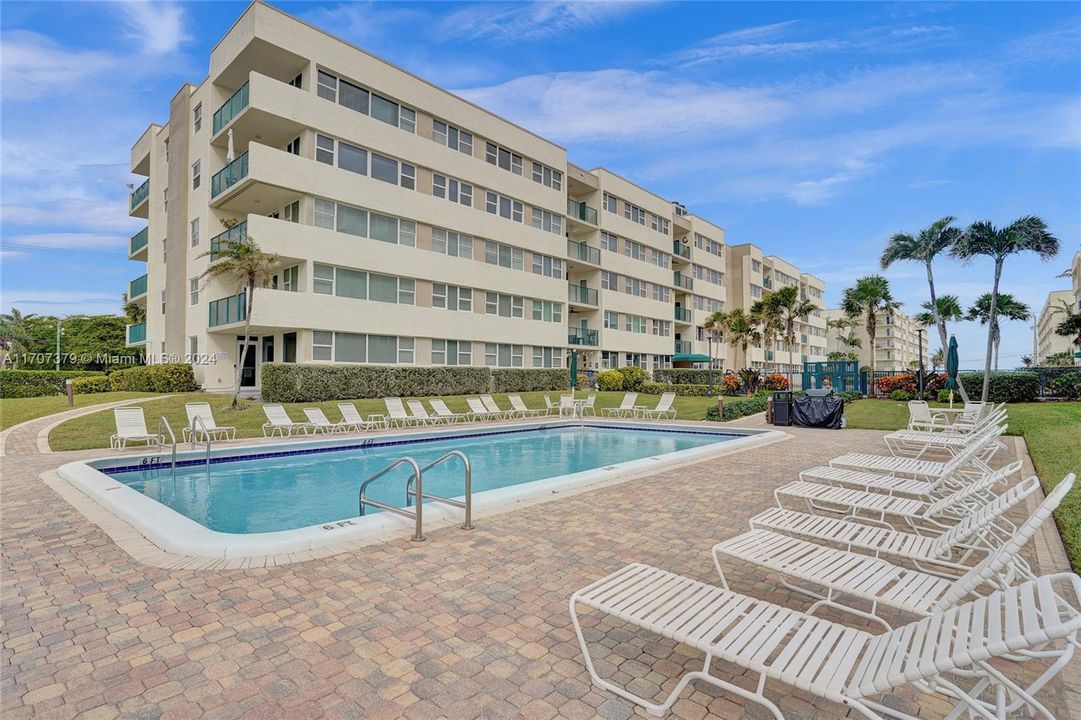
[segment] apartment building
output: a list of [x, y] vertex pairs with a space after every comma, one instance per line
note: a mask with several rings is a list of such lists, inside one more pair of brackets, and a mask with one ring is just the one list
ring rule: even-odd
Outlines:
[[1035, 321], [1034, 332], [1033, 363], [1038, 366], [1046, 364], [1048, 357], [1066, 352], [1072, 353], [1075, 349], [1070, 338], [1055, 333], [1055, 328], [1065, 317], [1063, 311], [1065, 307], [1080, 308], [1073, 289], [1050, 291]]
[[[929, 339], [927, 330], [912, 318], [897, 309], [880, 315], [877, 323], [875, 347], [876, 359], [875, 370], [897, 372], [917, 368], [922, 354], [925, 367], [929, 365], [928, 344]], [[852, 332], [861, 340], [861, 347], [855, 350], [861, 366], [869, 366], [872, 348], [862, 320]], [[849, 352], [853, 349], [839, 342], [837, 330], [830, 330], [827, 346], [828, 352]], [[847, 316], [840, 308], [826, 310], [826, 320], [836, 320]]]
[[[571, 351], [578, 351], [581, 366], [596, 369], [634, 364], [648, 369], [705, 362], [712, 349], [701, 323], [730, 299], [724, 229], [603, 168], [585, 170], [567, 162], [566, 149], [262, 2], [250, 5], [211, 52], [209, 76], [198, 85], [185, 84], [170, 102], [168, 123], [150, 126], [132, 148], [131, 171], [145, 179], [130, 195], [130, 214], [148, 223], [130, 240], [129, 258], [145, 263], [145, 272], [128, 284], [129, 299], [146, 307], [146, 320], [128, 327], [128, 344], [143, 347], [151, 362], [195, 357], [197, 378], [207, 390], [232, 390], [247, 314], [243, 288], [203, 275], [225, 241], [249, 238], [281, 261], [268, 287], [255, 293], [242, 387], [257, 387], [262, 363], [270, 361], [565, 368]], [[726, 346], [713, 342], [712, 356], [720, 367], [726, 365]]]
[[798, 321], [796, 342], [789, 347], [782, 338], [774, 338], [748, 347], [746, 353], [740, 348], [729, 347], [733, 368], [750, 367], [779, 372], [801, 372], [804, 361], [817, 362], [826, 361], [826, 321], [824, 296], [825, 282], [810, 274], [801, 272], [796, 266], [776, 256], [764, 254], [761, 248], [753, 244], [741, 244], [728, 247], [728, 267], [731, 280], [728, 286], [728, 307], [749, 310], [753, 304], [769, 293], [786, 286], [799, 287], [801, 300], [808, 300], [818, 308]]

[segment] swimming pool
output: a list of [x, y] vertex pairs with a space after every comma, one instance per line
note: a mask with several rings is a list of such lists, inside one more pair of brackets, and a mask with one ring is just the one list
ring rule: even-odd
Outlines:
[[[407, 519], [371, 508], [358, 518], [358, 492], [361, 482], [396, 460], [407, 455], [423, 466], [451, 450], [462, 450], [471, 462], [474, 509], [490, 511], [545, 494], [562, 493], [672, 463], [728, 452], [770, 440], [782, 433], [666, 423], [572, 423], [547, 421], [468, 429], [451, 428], [385, 435], [259, 445], [215, 451], [208, 466], [202, 452], [180, 453], [174, 476], [168, 454], [150, 458], [129, 456], [65, 465], [59, 475], [139, 529], [142, 534], [167, 552], [216, 557], [288, 552], [406, 527]], [[462, 464], [456, 459], [424, 472], [424, 492], [458, 498], [464, 493]], [[370, 485], [369, 498], [397, 507], [405, 507], [405, 484], [412, 471], [403, 465]], [[425, 503], [425, 525], [462, 518], [460, 509], [440, 504]]]

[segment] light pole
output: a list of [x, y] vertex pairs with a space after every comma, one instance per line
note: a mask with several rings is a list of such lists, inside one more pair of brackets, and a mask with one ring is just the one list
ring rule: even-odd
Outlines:
[[711, 332], [707, 334], [708, 352], [709, 355], [707, 376], [708, 380], [708, 393], [710, 397], [712, 397], [713, 391], [713, 373], [712, 375], [713, 365], [712, 346], [713, 336]]
[[919, 373], [919, 380], [918, 385], [920, 397], [922, 400], [924, 392], [924, 369], [922, 340], [923, 336], [924, 328], [921, 327], [917, 328], [918, 340]]

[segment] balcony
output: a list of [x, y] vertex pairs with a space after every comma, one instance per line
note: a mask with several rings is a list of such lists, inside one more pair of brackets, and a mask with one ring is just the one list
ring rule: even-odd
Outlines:
[[212, 177], [211, 186], [211, 198], [216, 197], [226, 190], [234, 185], [248, 175], [248, 154], [246, 151]]
[[147, 275], [145, 274], [129, 282], [128, 297], [128, 302], [132, 301], [143, 296], [147, 293]]
[[690, 341], [678, 340], [674, 340], [674, 354], [691, 354], [693, 350], [692, 344]]
[[568, 240], [567, 247], [568, 256], [571, 262], [579, 262], [599, 266], [601, 261], [601, 257], [599, 249], [590, 247], [584, 243]]
[[769, 362], [773, 362], [775, 358], [774, 350], [768, 350], [764, 352], [764, 357], [765, 361]]
[[598, 217], [597, 210], [588, 206], [583, 202], [579, 202], [568, 198], [567, 203], [567, 210], [568, 218], [594, 225], [598, 225]]
[[677, 306], [678, 307], [674, 307], [674, 321], [686, 324], [692, 324], [692, 311], [686, 308]]
[[598, 291], [581, 285], [571, 285], [568, 287], [569, 295], [569, 301], [571, 305], [583, 305], [596, 307], [598, 304]]
[[129, 239], [129, 259], [146, 260], [147, 253], [146, 250], [148, 243], [148, 228], [144, 228]]
[[249, 105], [249, 82], [245, 82], [213, 115], [213, 127], [212, 134], [216, 135], [237, 115]]
[[150, 182], [148, 178], [144, 183], [134, 190], [130, 195], [130, 202], [129, 215], [145, 218], [148, 218], [148, 203], [150, 187]]
[[684, 275], [678, 271], [674, 273], [673, 283], [677, 288], [681, 288], [688, 291], [693, 290], [693, 279]]
[[242, 292], [238, 294], [210, 302], [208, 309], [209, 313], [208, 325], [212, 327], [246, 321], [246, 293]]
[[679, 241], [673, 241], [673, 254], [678, 257], [688, 260], [691, 260], [691, 250], [690, 246]]
[[146, 321], [140, 323], [127, 325], [126, 330], [126, 345], [129, 346], [141, 345], [146, 343]]
[[595, 330], [585, 330], [577, 328], [570, 328], [568, 335], [568, 344], [574, 346], [589, 346], [596, 347], [599, 343], [599, 331]]
[[772, 290], [773, 288], [773, 282], [771, 278], [767, 276], [763, 276], [763, 286], [765, 289]]
[[246, 232], [246, 221], [242, 221], [233, 227], [211, 238], [210, 245], [210, 262], [214, 262], [219, 259], [221, 250], [224, 245], [235, 243], [241, 243], [245, 241], [247, 237]]

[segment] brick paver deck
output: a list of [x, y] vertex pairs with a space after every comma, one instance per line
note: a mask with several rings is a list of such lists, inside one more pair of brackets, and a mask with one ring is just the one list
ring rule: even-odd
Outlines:
[[[631, 704], [591, 687], [568, 619], [567, 600], [572, 591], [630, 561], [643, 561], [713, 583], [710, 545], [746, 529], [749, 516], [773, 503], [772, 490], [802, 468], [851, 450], [882, 451], [881, 432], [796, 430], [793, 440], [484, 519], [473, 533], [454, 528], [433, 531], [422, 545], [398, 540], [304, 563], [268, 568], [222, 571], [170, 571], [137, 563], [42, 482], [37, 474], [69, 460], [101, 453], [10, 456], [3, 459], [3, 641], [0, 665], [5, 720], [29, 717], [68, 718], [438, 718], [625, 718], [637, 713]], [[600, 671], [647, 695], [669, 690], [684, 666], [700, 665], [700, 658], [651, 636], [614, 625], [592, 623], [588, 630]], [[764, 710], [703, 685], [686, 689], [671, 717], [762, 718]], [[779, 585], [775, 577], [737, 564], [728, 575], [734, 589], [798, 608], [808, 604]], [[846, 709], [772, 683], [766, 689], [790, 718], [842, 718]], [[935, 698], [904, 692], [886, 701], [922, 717], [941, 717], [949, 706]], [[1062, 718], [1068, 717], [1066, 696], [1077, 689], [1057, 680], [1039, 696]]]

